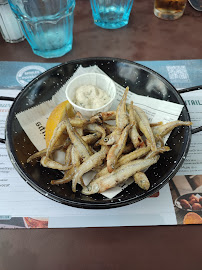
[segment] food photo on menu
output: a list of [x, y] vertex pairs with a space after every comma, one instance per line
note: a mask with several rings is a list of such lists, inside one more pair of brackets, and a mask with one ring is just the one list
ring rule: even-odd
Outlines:
[[177, 220], [178, 224], [202, 224], [202, 175], [178, 175], [173, 178], [169, 183], [174, 206]]
[[20, 217], [8, 217], [10, 216], [5, 217], [1, 216], [0, 224], [0, 228], [3, 229], [7, 228], [8, 229], [26, 228], [34, 229], [35, 228], [48, 228], [48, 218], [42, 218]]

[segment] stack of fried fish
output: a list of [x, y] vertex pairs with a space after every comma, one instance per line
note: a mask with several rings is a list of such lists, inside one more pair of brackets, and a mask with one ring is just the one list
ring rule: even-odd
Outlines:
[[[116, 111], [112, 111], [99, 113], [87, 120], [83, 118], [78, 111], [73, 118], [67, 118], [60, 122], [56, 128], [48, 148], [38, 152], [29, 157], [28, 162], [32, 161], [35, 158], [40, 158], [40, 161], [43, 166], [59, 170], [64, 172], [64, 178], [50, 181], [52, 185], [58, 185], [68, 183], [72, 180], [72, 191], [76, 193], [77, 183], [82, 186], [82, 193], [88, 195], [97, 193], [101, 193], [109, 189], [122, 184], [131, 176], [134, 178], [134, 182], [142, 189], [147, 190], [150, 188], [150, 183], [145, 173], [146, 169], [157, 162], [160, 154], [170, 150], [170, 147], [164, 145], [163, 138], [177, 126], [188, 126], [193, 123], [176, 120], [165, 124], [161, 122], [151, 124], [145, 112], [140, 108], [132, 103], [126, 104], [129, 88], [127, 87], [119, 104]], [[54, 153], [59, 150], [65, 151], [65, 158], [63, 163], [59, 162], [54, 159]], [[86, 185], [83, 180], [83, 175], [92, 170], [96, 172], [92, 180]], [[115, 120], [115, 125], [109, 124], [108, 120]]]

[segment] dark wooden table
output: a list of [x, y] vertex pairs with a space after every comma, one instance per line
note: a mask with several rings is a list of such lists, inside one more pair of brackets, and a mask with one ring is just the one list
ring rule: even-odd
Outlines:
[[183, 17], [175, 21], [164, 21], [154, 16], [153, 11], [153, 4], [154, 0], [150, 1], [146, 0], [134, 0], [134, 2], [129, 23], [126, 27], [115, 30], [107, 30], [97, 27], [93, 22], [90, 4], [90, 0], [77, 0], [75, 11], [74, 24], [74, 35], [73, 48], [71, 52], [60, 58], [52, 59], [44, 59], [38, 56], [34, 55], [27, 41], [25, 41], [15, 44], [6, 44], [0, 36], [0, 61], [10, 61], [57, 62], [65, 62], [69, 60], [80, 58], [101, 56], [116, 57], [137, 61], [150, 60], [195, 59], [202, 58], [202, 36], [201, 32], [202, 22], [202, 12], [196, 12], [188, 3]]
[[[105, 269], [135, 269], [142, 270], [153, 269], [157, 270], [178, 269], [188, 270], [193, 269], [201, 269], [202, 262], [201, 251], [201, 245], [202, 225], [185, 225], [183, 226], [126, 227], [104, 228], [63, 229], [40, 229], [28, 230], [24, 229], [8, 230], [0, 230], [0, 270], [7, 270], [32, 270], [47, 269], [54, 270], [85, 269], [92, 270]], [[79, 0], [75, 7], [74, 42], [72, 51], [63, 57], [54, 59], [44, 59], [34, 55], [27, 41], [16, 44], [7, 44], [0, 36], [0, 61], [66, 62], [73, 59], [98, 56], [118, 57], [136, 61], [151, 60], [202, 59], [202, 13], [195, 11], [188, 3], [183, 17], [175, 21], [164, 21], [157, 18], [153, 15], [153, 1], [141, 0], [135, 0], [128, 26], [117, 30], [106, 30], [99, 28], [93, 24], [90, 2], [86, 0]]]

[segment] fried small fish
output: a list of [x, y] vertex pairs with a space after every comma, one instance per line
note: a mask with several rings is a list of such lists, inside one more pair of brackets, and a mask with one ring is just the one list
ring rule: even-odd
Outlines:
[[137, 129], [137, 120], [136, 120], [134, 111], [133, 107], [133, 103], [132, 100], [129, 106], [129, 116], [130, 124], [132, 124], [132, 127], [129, 133], [129, 135], [133, 144], [135, 148], [138, 148], [139, 146], [144, 144], [143, 140], [139, 133]]
[[154, 164], [158, 161], [159, 157], [160, 156], [156, 156], [154, 157], [146, 160], [142, 159], [136, 160], [129, 163], [121, 166], [115, 170], [111, 173], [109, 173], [101, 177], [97, 178], [90, 182], [90, 184], [82, 189], [82, 193], [88, 195], [96, 193], [101, 193], [111, 188], [116, 186], [121, 183], [122, 183], [131, 176], [135, 174], [137, 172], [145, 169]]
[[135, 182], [140, 188], [144, 190], [148, 190], [150, 188], [150, 184], [149, 180], [144, 172], [138, 172], [134, 174], [133, 177]]
[[166, 135], [170, 132], [175, 128], [179, 126], [188, 126], [192, 125], [192, 122], [188, 121], [183, 121], [178, 120], [170, 122], [169, 122], [165, 124], [152, 127], [152, 129], [154, 136], [158, 138], [159, 137], [163, 138]]
[[137, 106], [133, 105], [134, 111], [135, 116], [137, 120], [139, 128], [141, 131], [145, 136], [150, 143], [151, 145], [151, 150], [154, 151], [157, 149], [156, 142], [154, 137], [153, 132], [150, 126], [150, 124], [148, 118], [146, 114], [142, 109]]
[[105, 159], [107, 154], [109, 150], [109, 147], [107, 146], [102, 146], [100, 151], [97, 152], [91, 156], [86, 160], [79, 166], [75, 175], [72, 180], [72, 191], [75, 192], [76, 192], [76, 186], [82, 176], [89, 171], [98, 166], [102, 164], [103, 160]]
[[126, 143], [126, 142], [128, 138], [129, 131], [132, 125], [127, 125], [124, 129], [121, 135], [119, 140], [118, 140], [117, 144], [112, 145], [112, 146], [109, 151], [107, 157], [107, 164], [108, 172], [112, 172], [114, 169], [118, 159], [122, 153], [125, 147]]

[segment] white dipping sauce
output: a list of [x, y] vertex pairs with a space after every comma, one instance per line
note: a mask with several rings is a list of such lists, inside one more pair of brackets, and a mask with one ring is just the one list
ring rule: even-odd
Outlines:
[[75, 98], [74, 103], [79, 106], [88, 109], [95, 109], [99, 108], [103, 106], [109, 102], [111, 98], [110, 97], [105, 91], [92, 85], [84, 85], [77, 88], [75, 94]]

